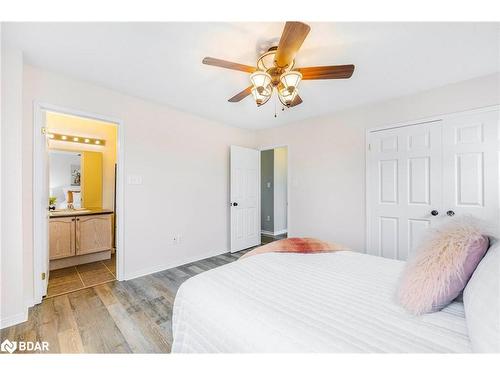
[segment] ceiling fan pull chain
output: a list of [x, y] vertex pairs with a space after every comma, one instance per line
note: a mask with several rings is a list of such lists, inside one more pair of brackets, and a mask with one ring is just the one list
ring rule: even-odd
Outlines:
[[275, 95], [273, 98], [274, 102], [274, 117], [277, 118], [277, 103]]

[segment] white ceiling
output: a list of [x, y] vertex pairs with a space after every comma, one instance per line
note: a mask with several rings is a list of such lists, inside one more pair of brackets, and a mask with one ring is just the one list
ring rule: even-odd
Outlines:
[[209, 56], [254, 65], [260, 50], [278, 42], [284, 23], [12, 23], [6, 25], [3, 35], [8, 41], [24, 50], [27, 63], [65, 74], [125, 93], [167, 104], [176, 108], [231, 125], [253, 129], [276, 126], [362, 104], [404, 95], [499, 71], [500, 23], [311, 23], [311, 31], [296, 59], [296, 66], [330, 65], [354, 63], [356, 67], [353, 77], [347, 80], [302, 81], [299, 89], [304, 103], [296, 108], [280, 111], [274, 119], [274, 106], [271, 101], [258, 109], [250, 97], [239, 103], [230, 103], [226, 100], [249, 85], [248, 74], [202, 65], [202, 57]]

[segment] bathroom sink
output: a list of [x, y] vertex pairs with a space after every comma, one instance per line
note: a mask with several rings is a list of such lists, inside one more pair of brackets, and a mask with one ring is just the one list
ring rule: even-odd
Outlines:
[[74, 209], [57, 209], [53, 211], [52, 210], [53, 214], [59, 214], [76, 213], [84, 213], [91, 212], [91, 210], [83, 208], [76, 208]]

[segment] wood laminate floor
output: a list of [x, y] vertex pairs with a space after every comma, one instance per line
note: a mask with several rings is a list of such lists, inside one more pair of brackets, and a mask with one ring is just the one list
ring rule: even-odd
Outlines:
[[[235, 261], [250, 249], [233, 254], [227, 253], [142, 277], [126, 281], [114, 281], [46, 299], [40, 304], [30, 308], [28, 322], [0, 330], [0, 342], [6, 339], [13, 341], [48, 341], [49, 353], [170, 353], [172, 338], [171, 325], [172, 309], [175, 295], [180, 285], [192, 276], [210, 269]], [[268, 243], [270, 238], [262, 238], [262, 243]]]

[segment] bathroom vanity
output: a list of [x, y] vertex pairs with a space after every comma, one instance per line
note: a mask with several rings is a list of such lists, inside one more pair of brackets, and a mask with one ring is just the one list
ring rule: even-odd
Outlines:
[[49, 212], [49, 248], [50, 270], [68, 267], [80, 264], [110, 259], [113, 246], [113, 211], [102, 209], [69, 209]]

